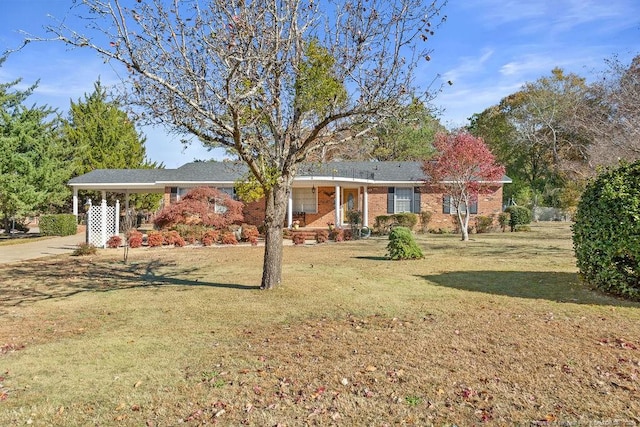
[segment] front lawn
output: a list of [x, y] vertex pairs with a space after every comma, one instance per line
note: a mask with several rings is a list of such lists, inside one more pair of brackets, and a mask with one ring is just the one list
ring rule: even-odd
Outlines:
[[422, 260], [394, 262], [385, 259], [387, 239], [377, 238], [353, 242], [284, 247], [284, 285], [273, 291], [259, 291], [263, 247], [131, 248], [128, 265], [123, 263], [123, 249], [101, 251], [94, 257], [62, 256], [0, 267], [0, 425], [95, 425], [152, 426], [213, 424], [266, 426], [331, 425], [435, 425], [508, 424], [537, 425], [605, 422], [611, 425], [640, 423], [640, 305], [601, 295], [578, 283], [568, 223], [533, 224], [531, 232], [472, 235], [466, 244], [454, 235], [417, 235], [426, 257]]

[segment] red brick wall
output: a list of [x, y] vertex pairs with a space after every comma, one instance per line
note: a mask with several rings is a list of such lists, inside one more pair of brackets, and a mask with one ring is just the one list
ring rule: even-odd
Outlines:
[[[443, 192], [431, 188], [423, 188], [421, 196], [421, 211], [429, 211], [433, 212], [429, 225], [429, 229], [445, 229], [452, 230], [454, 226], [455, 216], [450, 214], [444, 214], [442, 205], [443, 199]], [[306, 222], [303, 226], [318, 228], [327, 227], [327, 223], [335, 221], [335, 187], [317, 187], [318, 214], [306, 213]], [[379, 186], [375, 187], [368, 187], [368, 223], [371, 228], [374, 224], [376, 216], [387, 215], [387, 187]], [[493, 215], [497, 216], [502, 210], [502, 196], [503, 189], [500, 184], [490, 189], [490, 193], [479, 196], [478, 207], [478, 215], [488, 216]], [[246, 204], [243, 211], [245, 223], [259, 225], [263, 224], [265, 213], [264, 199], [258, 201]], [[358, 201], [359, 210], [363, 209], [363, 195], [364, 187], [360, 187], [360, 197]], [[169, 205], [170, 188], [166, 187], [164, 197], [165, 204]], [[473, 218], [477, 215], [472, 215], [471, 224], [473, 224]]]
[[[426, 211], [430, 211], [433, 213], [428, 226], [429, 229], [440, 229], [452, 230], [455, 226], [457, 220], [455, 215], [443, 213], [443, 198], [444, 194], [440, 191], [428, 188], [421, 194], [421, 210]], [[470, 224], [473, 224], [473, 220], [477, 215], [484, 216], [495, 215], [497, 220], [497, 215], [502, 212], [502, 205], [503, 189], [502, 185], [497, 185], [489, 190], [488, 194], [480, 195], [478, 201], [478, 214], [471, 215]]]

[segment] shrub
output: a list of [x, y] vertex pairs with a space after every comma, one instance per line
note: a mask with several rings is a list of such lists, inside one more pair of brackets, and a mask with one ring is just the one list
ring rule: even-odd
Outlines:
[[361, 223], [362, 221], [362, 212], [354, 209], [351, 209], [346, 212], [347, 221], [352, 225], [356, 225]]
[[406, 212], [402, 213], [393, 214], [392, 217], [393, 221], [397, 223], [400, 226], [408, 228], [411, 230], [416, 226], [418, 219], [417, 214], [413, 213]]
[[147, 234], [147, 242], [148, 246], [153, 247], [157, 247], [162, 246], [164, 242], [164, 238], [162, 233], [158, 231], [149, 231]]
[[420, 213], [421, 227], [421, 232], [425, 234], [428, 230], [428, 225], [431, 220], [433, 213], [430, 211], [421, 211]]
[[219, 230], [211, 229], [209, 229], [204, 232], [202, 239], [202, 244], [205, 246], [210, 246], [217, 242], [220, 236], [220, 234]]
[[142, 246], [143, 240], [143, 234], [137, 230], [133, 229], [134, 230], [130, 230], [127, 234], [127, 238], [128, 244], [130, 248], [138, 248]]
[[190, 191], [178, 202], [165, 207], [154, 219], [154, 225], [159, 228], [169, 228], [178, 224], [197, 225], [202, 225], [217, 228], [223, 228], [243, 219], [242, 211], [244, 203], [234, 200], [227, 194], [216, 189], [208, 187], [198, 187]]
[[340, 242], [344, 241], [344, 229], [340, 228], [334, 228], [336, 229], [332, 230], [329, 236], [330, 239], [335, 241], [336, 242]]
[[489, 232], [493, 230], [494, 218], [493, 216], [475, 216], [476, 228], [476, 233], [485, 233]]
[[573, 228], [573, 242], [579, 271], [585, 281], [603, 291], [640, 301], [640, 160], [634, 163], [603, 172], [593, 181], [588, 184], [578, 205]]
[[85, 256], [94, 255], [97, 253], [97, 249], [93, 244], [85, 243], [80, 243], [77, 248], [73, 251], [72, 256]]
[[55, 215], [44, 215], [40, 216], [39, 223], [40, 232], [42, 235], [53, 236], [64, 236], [75, 235], [77, 232], [77, 221], [75, 215], [71, 214], [57, 214]]
[[344, 229], [343, 232], [343, 237], [344, 241], [349, 241], [353, 240], [353, 230], [351, 229]]
[[258, 228], [253, 225], [243, 224], [241, 228], [241, 240], [246, 242], [250, 242], [252, 245], [256, 245], [258, 240], [259, 234]]
[[187, 242], [193, 244], [197, 241], [201, 241], [204, 233], [207, 229], [204, 225], [199, 225], [177, 224], [172, 228]]
[[509, 214], [505, 212], [503, 212], [498, 215], [498, 223], [500, 226], [502, 232], [505, 232], [507, 226], [509, 222]]
[[388, 215], [380, 215], [375, 217], [374, 228], [377, 234], [387, 234], [389, 230], [389, 226], [391, 225], [392, 221], [392, 217]]
[[294, 245], [303, 245], [305, 242], [305, 237], [304, 233], [294, 233], [292, 239]]
[[531, 210], [523, 206], [510, 206], [505, 210], [509, 215], [509, 224], [512, 232], [517, 230], [517, 226], [522, 225], [527, 225], [531, 223], [532, 218], [532, 214]]
[[116, 248], [120, 247], [122, 243], [122, 239], [120, 236], [115, 235], [111, 237], [107, 240], [106, 244], [108, 248]]
[[406, 227], [395, 227], [390, 233], [389, 238], [389, 242], [387, 246], [388, 256], [393, 260], [419, 259], [424, 257], [422, 250], [417, 244], [410, 229]]
[[326, 230], [318, 230], [316, 233], [316, 242], [319, 243], [324, 243], [328, 241], [329, 236], [329, 232]]
[[222, 244], [229, 245], [234, 245], [238, 244], [238, 241], [236, 237], [236, 233], [232, 231], [226, 231], [222, 233], [220, 240]]
[[184, 239], [179, 233], [179, 232], [175, 230], [171, 230], [163, 233], [165, 243], [169, 245], [172, 245], [177, 247], [181, 247], [185, 245], [186, 243]]

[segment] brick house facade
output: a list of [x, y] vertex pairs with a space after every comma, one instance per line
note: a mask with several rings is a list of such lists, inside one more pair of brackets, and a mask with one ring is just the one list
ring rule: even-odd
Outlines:
[[[429, 185], [422, 171], [420, 162], [334, 162], [322, 164], [306, 164], [301, 166], [293, 184], [292, 192], [287, 209], [287, 227], [297, 220], [304, 227], [325, 228], [329, 222], [339, 226], [347, 223], [346, 212], [352, 208], [363, 213], [363, 225], [373, 226], [377, 216], [403, 212], [431, 211], [430, 228], [453, 229], [454, 217], [449, 210], [447, 195]], [[74, 213], [77, 213], [77, 190], [98, 190], [128, 194], [135, 192], [162, 192], [164, 205], [172, 204], [192, 188], [203, 186], [215, 187], [229, 194], [234, 195], [234, 183], [246, 176], [247, 170], [243, 164], [232, 162], [193, 162], [176, 169], [154, 170], [97, 170], [73, 179], [69, 183], [74, 192]], [[502, 212], [502, 195], [503, 185], [512, 181], [506, 176], [493, 185], [489, 194], [480, 195], [476, 206], [472, 207], [472, 216], [478, 215], [489, 216]], [[259, 201], [246, 204], [244, 211], [246, 223], [258, 225], [264, 221], [264, 201]]]

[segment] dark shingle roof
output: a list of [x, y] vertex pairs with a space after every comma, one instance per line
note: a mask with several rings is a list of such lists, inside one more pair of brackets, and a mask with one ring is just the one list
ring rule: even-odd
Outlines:
[[104, 184], [131, 183], [154, 183], [163, 177], [169, 170], [157, 169], [98, 169], [71, 179], [68, 184], [95, 184], [99, 183]]
[[[184, 183], [231, 183], [247, 175], [248, 169], [244, 163], [224, 161], [222, 162], [196, 162], [188, 163], [176, 169], [102, 169], [96, 170], [70, 180], [69, 184], [73, 186], [92, 185], [107, 185], [112, 184], [153, 186], [176, 185]], [[343, 178], [348, 180], [367, 181], [374, 183], [413, 182], [422, 182], [425, 178], [420, 162], [402, 162], [398, 161], [384, 162], [353, 162], [307, 163], [299, 168], [298, 177], [305, 178], [329, 179], [333, 180]], [[511, 182], [510, 178], [505, 176], [501, 181], [506, 183]]]

